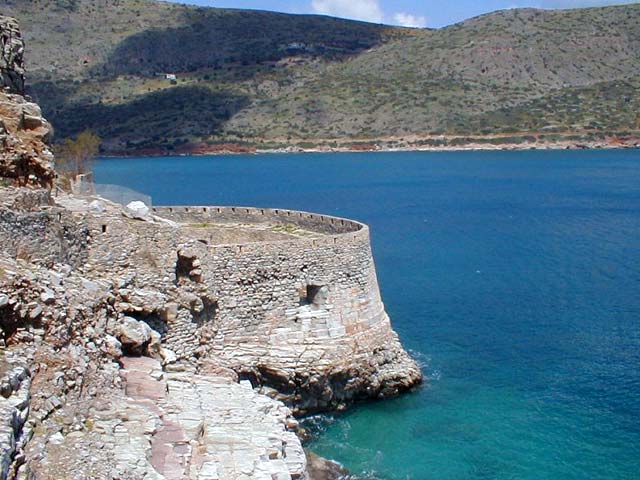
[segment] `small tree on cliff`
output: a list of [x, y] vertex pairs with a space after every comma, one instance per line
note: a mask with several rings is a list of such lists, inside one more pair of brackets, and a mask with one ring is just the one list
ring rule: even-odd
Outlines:
[[78, 175], [89, 172], [89, 163], [94, 159], [98, 152], [102, 140], [92, 131], [87, 129], [78, 135], [75, 139], [67, 138], [58, 149], [57, 156], [57, 165], [60, 173], [69, 179], [75, 179]]

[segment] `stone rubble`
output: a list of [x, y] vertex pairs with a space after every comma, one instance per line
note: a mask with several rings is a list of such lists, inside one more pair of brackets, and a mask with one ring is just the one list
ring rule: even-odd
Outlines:
[[30, 436], [30, 430], [24, 427], [29, 414], [30, 386], [30, 372], [15, 359], [1, 358], [2, 354], [0, 351], [0, 359], [2, 363], [0, 369], [0, 478], [5, 479], [12, 473], [12, 468], [15, 464], [14, 460], [20, 455]]
[[[123, 215], [131, 219], [148, 220], [150, 219], [150, 211], [148, 206], [144, 202], [140, 201], [132, 201], [123, 208]], [[95, 205], [95, 201], [89, 206]], [[94, 212], [97, 209], [93, 208]]]

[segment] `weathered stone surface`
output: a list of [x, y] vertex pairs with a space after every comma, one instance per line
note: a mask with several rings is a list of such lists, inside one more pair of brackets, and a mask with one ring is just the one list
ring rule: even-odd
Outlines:
[[[402, 348], [385, 312], [379, 293], [367, 227], [356, 222], [324, 216], [279, 210], [212, 207], [172, 207], [153, 209], [157, 215], [165, 215], [182, 226], [200, 224], [200, 232], [186, 231], [211, 244], [208, 248], [201, 242], [178, 243], [178, 258], [175, 268], [176, 281], [194, 280], [191, 273], [196, 266], [199, 272], [198, 281], [214, 295], [216, 304], [209, 321], [202, 324], [216, 326], [199, 345], [180, 334], [191, 329], [195, 309], [191, 309], [191, 322], [179, 315], [167, 326], [163, 341], [169, 348], [186, 357], [196, 354], [216, 359], [221, 366], [230, 368], [256, 384], [277, 390], [278, 398], [293, 406], [299, 413], [339, 408], [361, 398], [384, 397], [400, 393], [421, 380], [421, 370]], [[207, 235], [209, 225], [214, 233], [225, 223], [256, 227], [287, 225], [287, 230], [313, 232], [300, 238], [269, 242], [215, 245], [216, 238]]]
[[[58, 196], [56, 206], [33, 204], [26, 213], [12, 210], [11, 189], [0, 190], [0, 202], [10, 215], [0, 216], [0, 226], [9, 225], [1, 245], [5, 253], [0, 291], [8, 293], [1, 313], [2, 340], [8, 345], [37, 345], [32, 407], [38, 427], [24, 454], [24, 472], [46, 480], [48, 471], [64, 472], [68, 478], [183, 478], [188, 457], [190, 478], [245, 478], [239, 473], [254, 472], [252, 478], [293, 478], [304, 478], [307, 472], [297, 437], [286, 429], [296, 427], [288, 414], [281, 417], [279, 447], [260, 455], [252, 434], [260, 430], [260, 419], [281, 400], [299, 413], [341, 408], [358, 399], [392, 395], [412, 387], [420, 378], [419, 369], [399, 344], [380, 299], [365, 225], [329, 217], [291, 219], [299, 212], [221, 209], [204, 217], [192, 212], [170, 212], [171, 222], [132, 222], [121, 215], [121, 208], [106, 201], [103, 214], [91, 211], [89, 198]], [[88, 241], [80, 250], [83, 262], [72, 262], [78, 255], [52, 256], [53, 262], [19, 260], [11, 245], [32, 244], [34, 253], [50, 251], [46, 228], [14, 228], [32, 218], [43, 218], [42, 225], [66, 219], [83, 226]], [[289, 224], [282, 240], [256, 243], [217, 244], [208, 231], [232, 230], [237, 223], [243, 223], [242, 236], [252, 229], [285, 231], [281, 224]], [[231, 404], [209, 425], [197, 408], [213, 412], [230, 398], [235, 402], [245, 394], [250, 398], [239, 413]], [[221, 427], [227, 423], [243, 432], [240, 439]], [[121, 383], [115, 361], [120, 361], [128, 372]], [[202, 271], [198, 282], [190, 274], [194, 268]], [[126, 358], [123, 353], [156, 357]], [[183, 278], [179, 261], [187, 262]], [[129, 362], [141, 362], [143, 373]], [[238, 385], [238, 377], [252, 381]], [[101, 465], [117, 465], [105, 472]]]
[[134, 219], [146, 220], [150, 219], [150, 211], [148, 206], [144, 202], [140, 201], [133, 201], [126, 205], [123, 210], [123, 213], [126, 217]]
[[151, 340], [151, 329], [145, 322], [139, 321], [131, 317], [125, 316], [121, 321], [118, 330], [118, 338], [125, 349], [131, 353], [140, 354], [146, 349]]
[[[138, 459], [136, 470], [142, 476], [152, 472], [161, 478], [192, 479], [237, 479], [306, 478], [306, 459], [299, 440], [294, 433], [287, 431], [287, 421], [292, 413], [281, 403], [255, 393], [249, 384], [237, 384], [224, 377], [194, 375], [190, 373], [163, 373], [159, 362], [145, 358], [125, 358], [122, 373], [130, 400], [123, 405], [127, 419], [119, 427], [119, 439], [115, 445], [116, 466], [123, 471], [131, 468], [133, 458]], [[132, 452], [132, 445], [140, 449]], [[139, 459], [147, 459], [147, 463], [141, 463]]]
[[1, 56], [0, 63], [0, 69], [2, 85], [8, 88], [13, 93], [24, 95], [25, 78], [24, 77], [24, 62], [23, 58], [24, 50], [24, 43], [20, 29], [17, 21], [13, 18], [0, 15], [0, 52]]
[[[115, 479], [309, 479], [306, 457], [296, 433], [295, 413], [342, 409], [358, 399], [384, 397], [406, 391], [421, 380], [420, 369], [399, 344], [381, 300], [366, 226], [349, 220], [302, 212], [234, 207], [179, 207], [152, 209], [137, 201], [124, 208], [90, 194], [52, 196], [48, 189], [0, 188], [0, 467], [0, 479]], [[53, 179], [52, 156], [45, 145], [50, 130], [38, 107], [19, 95], [0, 91], [0, 175], [14, 185], [50, 187]], [[19, 44], [5, 35], [2, 39], [5, 50], [17, 59]], [[18, 92], [20, 74], [16, 67], [8, 82]], [[0, 16], [0, 35], [15, 25]], [[17, 358], [23, 363], [6, 369], [7, 359]]]
[[35, 111], [36, 105], [27, 101], [21, 96], [0, 91], [0, 121], [4, 127], [0, 132], [0, 177], [4, 177], [14, 185], [19, 186], [42, 187], [51, 187], [55, 176], [53, 168], [53, 156], [47, 144], [51, 131], [51, 127], [45, 119], [26, 114], [25, 111]]
[[20, 360], [16, 358], [7, 358], [0, 352], [0, 391], [0, 479], [8, 478], [10, 474], [14, 469], [14, 459], [24, 446], [25, 440], [23, 430], [29, 411], [29, 397], [30, 375], [27, 369], [20, 365]]
[[120, 341], [116, 338], [110, 335], [105, 335], [105, 337], [102, 349], [104, 353], [116, 359], [122, 357], [122, 345]]
[[25, 99], [24, 94], [24, 68], [23, 61], [24, 43], [16, 20], [5, 16], [0, 16], [0, 63], [1, 85], [5, 87], [0, 93], [0, 176], [17, 186], [51, 187], [55, 176], [53, 168], [53, 156], [47, 145], [52, 128], [43, 117], [39, 106]]
[[73, 266], [83, 262], [86, 258], [88, 243], [88, 227], [74, 217], [68, 210], [49, 205], [51, 198], [46, 190], [0, 188], [0, 240], [3, 252], [11, 257], [51, 266], [57, 263], [63, 263]]

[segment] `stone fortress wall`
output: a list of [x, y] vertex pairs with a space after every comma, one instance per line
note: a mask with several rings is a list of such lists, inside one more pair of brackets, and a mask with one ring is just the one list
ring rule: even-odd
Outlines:
[[212, 219], [217, 223], [229, 222], [233, 223], [244, 222], [253, 224], [260, 223], [287, 225], [295, 225], [311, 231], [325, 235], [336, 234], [336, 238], [342, 234], [359, 232], [366, 233], [368, 239], [368, 227], [360, 222], [343, 218], [300, 211], [281, 209], [246, 207], [222, 206], [159, 206], [153, 208], [154, 213], [166, 218], [182, 223], [188, 223], [205, 222]]
[[360, 399], [390, 396], [406, 390], [421, 380], [421, 370], [402, 347], [382, 304], [367, 226], [351, 220], [291, 210], [238, 207], [155, 207], [144, 219], [128, 218], [117, 204], [106, 204], [106, 211], [92, 211], [86, 199], [60, 197], [56, 202], [71, 211], [87, 226], [90, 247], [87, 260], [78, 270], [90, 278], [112, 278], [118, 314], [110, 329], [116, 332], [126, 316], [145, 323], [158, 334], [169, 359], [198, 366], [201, 371], [230, 371], [292, 407], [299, 414], [340, 408]]
[[[196, 241], [180, 253], [189, 272], [194, 272], [199, 281], [213, 287], [215, 302], [202, 308], [209, 313], [202, 320], [213, 324], [204, 336], [193, 331], [207, 326], [190, 318], [169, 315], [163, 343], [183, 355], [190, 356], [204, 351], [222, 365], [244, 374], [254, 382], [275, 388], [287, 403], [302, 404], [307, 410], [321, 409], [334, 402], [351, 401], [364, 393], [355, 387], [350, 391], [347, 383], [355, 378], [352, 369], [381, 368], [380, 383], [368, 386], [373, 391], [390, 387], [390, 394], [394, 388], [394, 372], [384, 372], [384, 362], [404, 353], [392, 328], [381, 299], [367, 226], [352, 220], [291, 210], [238, 207], [155, 207], [154, 214], [183, 225], [199, 225], [192, 231]], [[281, 228], [292, 233], [291, 238], [258, 242], [239, 238], [231, 244], [212, 244], [207, 226], [226, 224], [233, 226], [266, 224], [275, 229]], [[329, 381], [319, 382], [313, 377], [324, 377], [329, 373]], [[383, 351], [380, 361], [371, 361]]]

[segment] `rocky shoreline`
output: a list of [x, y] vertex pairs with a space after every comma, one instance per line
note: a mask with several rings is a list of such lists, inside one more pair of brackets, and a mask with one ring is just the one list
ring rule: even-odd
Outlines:
[[[343, 409], [359, 399], [391, 397], [420, 383], [421, 371], [400, 345], [379, 302], [374, 272], [366, 269], [359, 278], [360, 262], [345, 263], [336, 247], [369, 265], [367, 242], [367, 230], [356, 235], [348, 230], [359, 226], [338, 219], [339, 229], [325, 238], [347, 279], [359, 279], [345, 290], [334, 280], [320, 244], [328, 233], [317, 233], [314, 238], [269, 229], [270, 221], [238, 232], [234, 224], [190, 229], [174, 206], [174, 217], [158, 216], [141, 208], [123, 207], [100, 198], [58, 194], [55, 198], [46, 190], [0, 187], [0, 354], [3, 358], [2, 395], [0, 403], [4, 479], [94, 478], [221, 479], [252, 478], [312, 479], [293, 414]], [[272, 304], [260, 297], [263, 281], [269, 295], [277, 295], [276, 284], [289, 291], [283, 271], [284, 252], [296, 259], [293, 249], [297, 243], [314, 248], [299, 259], [313, 272], [316, 252], [318, 271], [311, 277], [328, 285], [323, 296], [292, 307], [281, 299]], [[217, 229], [228, 229], [246, 239], [268, 235], [286, 236], [270, 245], [269, 239], [256, 243], [261, 255], [271, 247], [282, 257], [279, 264], [267, 256], [258, 262], [250, 243], [206, 247], [196, 239], [214, 241]], [[343, 470], [324, 462], [319, 479], [345, 475]], [[214, 217], [241, 213], [245, 223], [252, 213], [214, 208]], [[221, 276], [242, 290], [227, 296]], [[241, 252], [246, 255], [253, 273], [242, 267]], [[337, 220], [323, 216], [324, 226], [335, 225]], [[272, 212], [290, 219], [293, 211]], [[338, 323], [338, 310], [349, 316]], [[306, 228], [316, 224], [307, 218]]]
[[193, 480], [332, 480], [347, 475], [343, 468], [304, 451], [297, 417], [308, 413], [342, 410], [361, 400], [384, 398], [410, 390], [422, 381], [421, 369], [402, 347], [382, 303], [366, 224], [315, 213], [260, 208], [203, 206], [150, 208], [140, 201], [122, 205], [94, 195], [75, 195], [54, 187], [53, 157], [48, 147], [50, 128], [37, 107], [23, 96], [20, 87], [23, 44], [15, 20], [0, 17], [5, 45], [3, 88], [0, 92], [0, 280], [0, 480], [116, 479]]
[[409, 142], [402, 137], [391, 137], [383, 139], [361, 139], [355, 142], [334, 139], [330, 140], [292, 140], [285, 143], [289, 146], [268, 147], [264, 145], [271, 143], [265, 140], [256, 142], [252, 141], [235, 142], [231, 141], [215, 144], [185, 144], [173, 150], [151, 147], [128, 150], [110, 150], [102, 154], [103, 158], [116, 157], [124, 157], [192, 156], [261, 154], [308, 153], [398, 152], [440, 152], [463, 151], [515, 151], [540, 150], [640, 149], [640, 134], [626, 135], [612, 135], [594, 139], [583, 132], [568, 132], [553, 140], [547, 140], [548, 134], [532, 133], [520, 134], [526, 141], [502, 143], [502, 139], [507, 139], [513, 136], [432, 136], [416, 137]]

